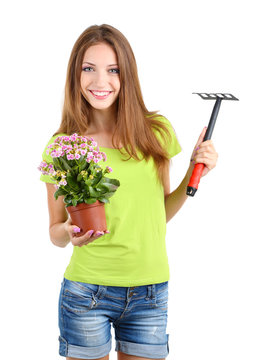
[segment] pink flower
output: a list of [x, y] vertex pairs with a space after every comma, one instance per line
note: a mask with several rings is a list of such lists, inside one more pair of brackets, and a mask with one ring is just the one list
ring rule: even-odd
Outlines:
[[74, 155], [72, 154], [67, 154], [67, 159], [69, 160], [73, 160], [74, 159]]
[[78, 133], [74, 133], [74, 134], [70, 136], [70, 141], [71, 141], [75, 142], [77, 138], [78, 135], [76, 134]]
[[67, 184], [66, 180], [61, 180], [59, 183], [59, 185], [63, 185], [63, 186], [67, 185]]
[[86, 159], [87, 162], [91, 162], [89, 161], [93, 160], [93, 155], [89, 155], [89, 152]]
[[100, 154], [102, 154], [103, 161], [105, 162], [107, 159], [107, 157], [105, 153], [104, 152], [100, 152]]

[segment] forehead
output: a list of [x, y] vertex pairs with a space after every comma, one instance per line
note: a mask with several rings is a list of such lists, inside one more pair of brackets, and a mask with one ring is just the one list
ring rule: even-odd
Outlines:
[[[87, 61], [91, 62], [95, 64], [104, 64], [108, 63], [111, 64], [116, 62], [117, 61], [117, 57], [115, 52], [111, 46], [105, 43], [98, 43], [100, 44], [93, 45], [88, 48], [85, 52], [83, 57], [83, 61]], [[114, 62], [109, 62], [112, 61]]]

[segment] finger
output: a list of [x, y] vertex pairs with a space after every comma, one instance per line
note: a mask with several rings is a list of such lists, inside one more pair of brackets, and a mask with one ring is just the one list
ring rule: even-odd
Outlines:
[[91, 237], [95, 239], [100, 237], [104, 235], [104, 231], [96, 231], [96, 233], [93, 233], [95, 234]]
[[206, 140], [202, 142], [201, 146], [206, 145], [213, 145], [213, 141], [210, 139], [208, 140]]
[[85, 235], [87, 234], [87, 233], [83, 236], [78, 239], [81, 239], [81, 243], [82, 242], [90, 240], [92, 241], [104, 235], [104, 232], [102, 231], [96, 231], [93, 235], [93, 232], [90, 237]]
[[81, 230], [78, 226], [74, 225], [71, 226], [71, 227], [73, 234], [79, 233]]
[[200, 155], [195, 158], [196, 163], [202, 163], [210, 170], [216, 166], [217, 157], [215, 155], [211, 155], [210, 154], [206, 155]]
[[[81, 241], [76, 245], [80, 247], [86, 245], [87, 245], [97, 239], [103, 236], [104, 234], [104, 232], [102, 231], [98, 231], [88, 239], [85, 240], [87, 241], [83, 240], [85, 241]], [[82, 236], [81, 238], [83, 238]]]
[[200, 157], [210, 159], [212, 159], [216, 160], [218, 158], [218, 154], [213, 147], [209, 146], [207, 146], [202, 148], [201, 148], [195, 153], [194, 158], [196, 159]]
[[91, 238], [91, 237], [94, 232], [94, 230], [90, 230], [88, 231], [84, 234], [81, 236], [76, 236], [76, 233], [73, 233], [73, 238], [76, 238], [77, 239], [77, 243], [80, 243]]
[[198, 146], [198, 149], [204, 149], [206, 148], [210, 150], [215, 150], [212, 140], [207, 140], [203, 142]]

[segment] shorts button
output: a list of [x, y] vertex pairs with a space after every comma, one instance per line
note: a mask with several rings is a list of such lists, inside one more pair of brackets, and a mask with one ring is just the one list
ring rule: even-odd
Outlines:
[[132, 297], [133, 295], [133, 293], [131, 293], [130, 292], [129, 297]]

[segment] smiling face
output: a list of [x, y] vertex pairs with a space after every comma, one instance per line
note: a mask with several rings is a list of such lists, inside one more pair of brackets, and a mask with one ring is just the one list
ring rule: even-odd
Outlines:
[[81, 87], [85, 98], [93, 108], [100, 110], [104, 110], [113, 105], [118, 97], [120, 89], [119, 68], [116, 54], [112, 47], [105, 43], [101, 43], [92, 46], [87, 49], [84, 55], [82, 63], [81, 82]]

